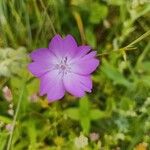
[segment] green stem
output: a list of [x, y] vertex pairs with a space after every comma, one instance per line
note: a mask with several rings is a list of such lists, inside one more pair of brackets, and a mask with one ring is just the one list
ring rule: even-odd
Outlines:
[[126, 49], [127, 47], [131, 47], [133, 45], [137, 43], [145, 38], [150, 35], [150, 30], [148, 31], [142, 35], [137, 39], [132, 42], [128, 45], [127, 44]]
[[148, 31], [142, 35], [137, 39], [132, 42], [128, 45], [124, 47], [117, 50], [109, 51], [107, 51], [101, 54], [96, 55], [99, 56], [107, 55], [113, 52], [118, 52], [132, 50], [137, 49], [131, 46], [137, 43], [150, 35], [150, 30]]
[[109, 53], [118, 52], [116, 53], [123, 51], [135, 50], [137, 48], [131, 48], [123, 47], [125, 48], [121, 48], [117, 50], [109, 51], [105, 51], [104, 53], [100, 54], [96, 55], [98, 56], [101, 56], [111, 54]]
[[19, 98], [16, 110], [13, 121], [12, 126], [12, 130], [10, 134], [7, 146], [7, 149], [5, 150], [10, 150], [11, 149], [11, 145], [14, 131], [16, 122], [18, 115], [18, 114], [20, 107], [23, 96], [24, 91], [25, 87], [25, 83], [27, 82], [24, 82], [23, 85]]

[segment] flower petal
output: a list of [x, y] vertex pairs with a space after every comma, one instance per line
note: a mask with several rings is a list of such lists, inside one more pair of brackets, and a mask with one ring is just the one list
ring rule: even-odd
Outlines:
[[49, 71], [53, 70], [53, 65], [50, 63], [44, 61], [42, 62], [33, 62], [28, 65], [28, 69], [29, 69], [31, 73], [37, 77], [39, 77]]
[[40, 48], [38, 49], [37, 49], [30, 54], [30, 58], [31, 56], [32, 60], [37, 61], [42, 61], [47, 59], [50, 60], [54, 60], [55, 59], [56, 61], [56, 57], [51, 53], [49, 49], [45, 48]]
[[83, 59], [81, 60], [87, 60], [93, 58], [95, 58], [97, 53], [96, 51], [93, 51], [91, 52], [83, 57], [82, 56]]
[[75, 55], [77, 48], [77, 44], [75, 40], [71, 35], [67, 35], [64, 39], [60, 38], [62, 37], [58, 35], [55, 35], [53, 39], [51, 41], [49, 45], [49, 48], [52, 53], [59, 58], [62, 57], [70, 56], [71, 57]]
[[48, 99], [50, 102], [55, 101], [60, 99], [64, 96], [65, 92], [65, 88], [64, 87], [62, 78], [59, 76], [58, 71], [54, 70], [56, 71], [52, 71], [47, 73], [40, 77], [41, 81], [40, 86], [40, 95], [43, 96], [45, 94], [47, 94]]
[[67, 35], [63, 41], [64, 47], [65, 52], [66, 50], [66, 55], [72, 57], [77, 53], [77, 44], [75, 40], [71, 35]]
[[55, 35], [52, 39], [49, 44], [49, 49], [55, 56], [59, 58], [60, 56], [64, 56], [65, 52], [64, 48], [63, 47], [63, 40], [60, 35]]
[[92, 73], [97, 68], [99, 64], [99, 60], [95, 58], [96, 52], [92, 51], [94, 52], [89, 53], [89, 54], [84, 56], [84, 57], [77, 59], [73, 61], [72, 62], [72, 72], [77, 73], [83, 75], [87, 75]]
[[82, 45], [84, 46], [79, 46], [77, 51], [78, 51], [75, 57], [82, 57], [88, 53], [91, 49], [91, 47], [90, 46], [86, 46]]
[[71, 94], [77, 97], [82, 97], [83, 95], [84, 97], [85, 91], [90, 92], [91, 92], [92, 86], [92, 81], [90, 77], [91, 76], [84, 76], [72, 73], [69, 73], [65, 75], [63, 80], [65, 89]]

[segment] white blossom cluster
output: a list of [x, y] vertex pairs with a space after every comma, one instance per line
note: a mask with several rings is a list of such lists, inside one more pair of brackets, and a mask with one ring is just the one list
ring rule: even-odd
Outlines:
[[0, 48], [0, 77], [8, 77], [18, 72], [18, 69], [22, 68], [25, 63], [27, 59], [26, 51], [24, 47], [21, 47], [17, 49], [7, 48]]

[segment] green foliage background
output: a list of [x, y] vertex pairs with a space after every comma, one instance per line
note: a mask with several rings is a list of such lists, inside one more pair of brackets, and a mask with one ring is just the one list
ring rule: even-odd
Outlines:
[[[141, 40], [132, 46], [132, 51], [120, 50], [120, 48], [127, 46], [150, 29], [150, 2], [145, 0], [0, 0], [0, 99], [0, 150], [9, 150], [9, 146], [13, 150], [77, 150], [73, 140], [81, 134], [88, 137], [88, 145], [82, 149], [91, 150], [134, 150], [144, 150], [149, 149], [150, 145], [150, 56], [150, 38], [148, 37]], [[61, 100], [48, 105], [46, 98], [37, 96], [39, 85], [39, 81], [30, 74], [27, 69], [27, 65], [30, 61], [28, 54], [35, 49], [41, 47], [47, 47], [48, 43], [56, 32], [64, 36], [70, 33], [75, 37], [79, 44], [89, 44], [98, 52], [101, 63], [98, 69], [93, 75], [93, 92], [87, 95], [80, 100], [68, 94]], [[8, 114], [9, 105], [12, 104], [15, 113], [20, 99], [21, 103], [15, 124], [11, 145], [9, 144], [10, 134], [4, 126], [14, 123], [14, 117]], [[7, 102], [1, 89], [6, 85], [10, 88], [13, 96], [12, 102]], [[93, 132], [100, 134], [98, 141], [92, 141], [89, 136]], [[33, 100], [33, 95], [36, 95], [36, 101]]]

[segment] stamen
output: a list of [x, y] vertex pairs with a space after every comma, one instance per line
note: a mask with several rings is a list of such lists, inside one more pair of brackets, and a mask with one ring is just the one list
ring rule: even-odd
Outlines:
[[69, 58], [66, 57], [62, 58], [62, 60], [60, 61], [61, 62], [55, 65], [55, 69], [57, 69], [59, 74], [62, 74], [62, 77], [68, 73], [71, 72], [71, 68], [69, 62], [68, 64], [68, 59]]

